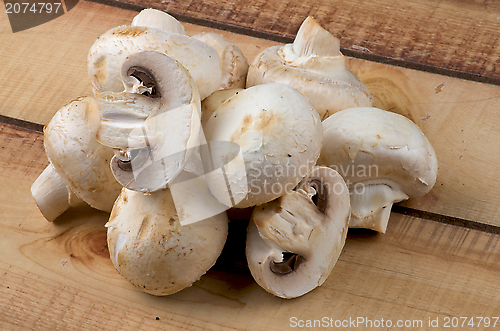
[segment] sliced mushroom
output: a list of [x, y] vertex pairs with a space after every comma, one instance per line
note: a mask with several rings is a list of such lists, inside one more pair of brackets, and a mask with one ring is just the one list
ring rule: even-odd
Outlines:
[[272, 46], [259, 54], [249, 68], [247, 79], [247, 87], [270, 82], [277, 82], [290, 85], [305, 96], [318, 112], [322, 120], [340, 110], [353, 107], [362, 107], [371, 106], [372, 97], [366, 86], [346, 67], [344, 56], [340, 53], [340, 41], [315, 22], [312, 17], [308, 17], [301, 26], [293, 43], [282, 46]]
[[121, 187], [115, 180], [109, 167], [109, 163], [114, 153], [112, 149], [101, 145], [96, 140], [96, 133], [99, 127], [100, 121], [99, 113], [96, 101], [92, 98], [79, 98], [59, 110], [44, 129], [44, 145], [50, 164], [32, 186], [31, 192], [39, 208], [46, 219], [52, 221], [70, 207], [82, 203], [73, 196], [76, 195], [94, 208], [105, 211], [110, 212], [114, 202], [120, 193]]
[[[322, 144], [322, 127], [318, 114], [307, 100], [299, 93], [285, 84], [272, 83], [253, 87], [242, 91], [225, 101], [211, 116], [204, 128], [205, 136], [212, 152], [210, 164], [214, 167], [209, 171], [205, 170], [210, 191], [222, 203], [230, 207], [244, 208], [262, 204], [280, 196], [286, 191], [291, 191], [315, 164]], [[231, 143], [236, 143], [239, 147], [239, 153], [237, 157], [228, 152], [231, 148]], [[218, 144], [221, 148], [212, 148]], [[227, 142], [228, 149], [223, 143]]]
[[221, 76], [220, 60], [216, 50], [204, 43], [189, 36], [141, 26], [121, 26], [109, 30], [96, 40], [89, 51], [88, 60], [88, 70], [92, 89], [94, 93], [109, 92], [120, 92], [124, 89], [120, 71], [126, 58], [134, 53], [142, 51], [156, 51], [167, 54], [178, 61], [188, 70], [198, 88], [202, 100], [220, 87]]
[[246, 79], [248, 70], [248, 63], [245, 57], [239, 48], [220, 34], [209, 32], [191, 36], [205, 43], [212, 47], [218, 52], [221, 63], [222, 77], [219, 89], [224, 90], [236, 88], [245, 88]]
[[323, 122], [324, 132], [324, 142], [318, 164], [331, 167], [336, 170], [343, 176], [349, 187], [351, 194], [351, 205], [352, 211], [350, 227], [368, 228], [382, 233], [386, 231], [392, 205], [397, 202], [411, 198], [424, 195], [431, 190], [436, 180], [438, 169], [438, 164], [435, 151], [424, 134], [417, 125], [407, 118], [398, 114], [375, 108], [353, 108], [341, 111], [333, 115]]
[[192, 285], [196, 281], [215, 263], [222, 250], [227, 237], [228, 221], [226, 214], [222, 213], [207, 219], [188, 225], [180, 225], [176, 209], [169, 189], [159, 191], [146, 195], [142, 193], [128, 190], [124, 188], [116, 202], [107, 224], [108, 232], [108, 246], [112, 263], [120, 274], [133, 285], [142, 291], [155, 295], [167, 295], [172, 294]]
[[315, 167], [301, 182], [295, 190], [287, 193], [275, 200], [254, 209], [248, 231], [246, 253], [250, 270], [257, 283], [268, 292], [283, 298], [294, 298], [305, 294], [324, 283], [338, 260], [346, 239], [350, 210], [349, 193], [346, 185], [341, 176], [331, 168], [323, 167]]
[[148, 8], [143, 10], [137, 15], [133, 18], [131, 26], [139, 26], [159, 29], [165, 31], [184, 35], [185, 31], [183, 25], [176, 19], [172, 16], [165, 12], [157, 9]]
[[193, 147], [197, 146], [201, 129], [200, 112], [200, 103], [198, 91], [190, 75], [178, 62], [167, 55], [156, 51], [142, 51], [131, 55], [124, 61], [121, 70], [121, 78], [126, 89], [122, 92], [105, 92], [96, 94], [102, 119], [97, 138], [100, 143], [118, 150], [111, 163], [113, 173], [118, 182], [128, 189], [145, 192], [150, 192], [165, 188], [168, 182], [177, 176], [186, 164]]

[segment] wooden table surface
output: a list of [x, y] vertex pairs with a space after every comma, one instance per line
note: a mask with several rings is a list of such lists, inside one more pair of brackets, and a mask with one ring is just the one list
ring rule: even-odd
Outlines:
[[[492, 1], [394, 1], [280, 0], [272, 1], [210, 0], [165, 1], [131, 0], [127, 2], [106, 1], [102, 3], [81, 1], [68, 13], [50, 22], [28, 30], [12, 33], [6, 13], [0, 14], [0, 55], [3, 67], [0, 91], [0, 330], [288, 330], [308, 321], [321, 320], [323, 328], [335, 328], [335, 323], [360, 322], [340, 329], [369, 330], [444, 330], [447, 322], [452, 330], [491, 330], [500, 314], [500, 290], [497, 285], [500, 274], [500, 178], [496, 172], [500, 163], [500, 5]], [[439, 176], [435, 188], [424, 197], [403, 202], [394, 208], [386, 234], [351, 230], [337, 266], [323, 286], [300, 298], [285, 301], [266, 293], [253, 280], [245, 264], [244, 248], [245, 220], [232, 220], [227, 245], [217, 264], [192, 287], [167, 297], [154, 297], [137, 291], [116, 272], [109, 259], [104, 225], [109, 214], [83, 208], [70, 210], [54, 223], [48, 223], [39, 212], [30, 194], [30, 186], [48, 163], [43, 147], [42, 128], [59, 108], [79, 96], [91, 94], [86, 71], [86, 53], [96, 38], [110, 28], [128, 23], [144, 5], [164, 9], [184, 21], [188, 35], [215, 29], [240, 47], [249, 62], [265, 47], [292, 40], [302, 20], [309, 14], [341, 39], [342, 51], [349, 56], [347, 63], [375, 95], [375, 106], [405, 115], [421, 127], [435, 148], [439, 161]], [[397, 328], [397, 322], [412, 324], [409, 328]], [[486, 317], [490, 318], [489, 328], [484, 322]]]

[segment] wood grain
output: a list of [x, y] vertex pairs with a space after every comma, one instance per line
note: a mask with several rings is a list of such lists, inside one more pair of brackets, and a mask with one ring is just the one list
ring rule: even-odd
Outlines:
[[[363, 317], [373, 320], [421, 320], [423, 324], [438, 317], [442, 326], [445, 317], [496, 316], [500, 302], [500, 291], [496, 285], [500, 266], [500, 236], [392, 213], [387, 233], [382, 235], [367, 231], [351, 231], [339, 262], [324, 285], [303, 297], [286, 301], [268, 294], [255, 283], [245, 266], [244, 248], [245, 222], [233, 221], [229, 239], [219, 263], [190, 288], [168, 297], [154, 297], [137, 291], [115, 271], [108, 257], [104, 224], [108, 215], [88, 208], [68, 210], [56, 223], [48, 223], [37, 210], [28, 188], [48, 162], [44, 157], [40, 133], [3, 124], [0, 128], [1, 171], [0, 199], [0, 329], [5, 330], [229, 330], [292, 330], [291, 318], [302, 320], [329, 318], [336, 320]], [[405, 329], [410, 330], [424, 330], [425, 326]], [[460, 330], [478, 330], [465, 327]]]
[[119, 0], [121, 2], [162, 9], [172, 13], [195, 18], [209, 22], [216, 22], [248, 29], [248, 33], [264, 32], [283, 37], [294, 37], [302, 21], [309, 15], [313, 16], [318, 22], [340, 38], [342, 47], [352, 55], [372, 58], [378, 61], [391, 61], [407, 66], [415, 66], [432, 70], [436, 67], [454, 71], [454, 74], [469, 73], [468, 78], [490, 77], [498, 84], [500, 76], [499, 56], [500, 44], [500, 3], [495, 1], [453, 0], [436, 1], [422, 0], [403, 1], [391, 0], [380, 0], [376, 1], [362, 0], [347, 1], [343, 0], [276, 0], [271, 2], [263, 0], [249, 1], [238, 0], [218, 1], [191, 0], [183, 1], [128, 0]]

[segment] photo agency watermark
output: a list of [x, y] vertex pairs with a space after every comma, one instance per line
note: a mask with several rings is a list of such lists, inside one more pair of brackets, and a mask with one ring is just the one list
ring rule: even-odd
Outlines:
[[293, 328], [304, 329], [315, 329], [322, 328], [339, 329], [343, 330], [348, 329], [359, 329], [364, 330], [368, 329], [372, 330], [377, 329], [383, 330], [394, 329], [420, 329], [424, 330], [435, 329], [455, 330], [474, 329], [483, 330], [500, 326], [499, 317], [479, 316], [456, 316], [430, 317], [422, 319], [397, 319], [369, 318], [365, 316], [351, 317], [343, 319], [336, 319], [326, 316], [319, 319], [301, 319], [297, 317], [291, 317], [289, 326]]
[[58, 1], [50, 0], [4, 0], [5, 10], [9, 20], [12, 31], [14, 33], [22, 31], [41, 25], [57, 18], [65, 14], [75, 7], [78, 4], [79, 0], [62, 0]]

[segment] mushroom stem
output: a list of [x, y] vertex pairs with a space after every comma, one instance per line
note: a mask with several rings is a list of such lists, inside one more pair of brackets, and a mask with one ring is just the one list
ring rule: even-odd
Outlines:
[[174, 17], [163, 11], [158, 10], [150, 8], [142, 10], [139, 14], [134, 17], [131, 26], [139, 26], [159, 29], [164, 31], [169, 32], [180, 34], [186, 34], [183, 25], [176, 19]]
[[43, 215], [48, 221], [52, 222], [67, 209], [84, 203], [84, 201], [77, 196], [67, 187], [62, 178], [50, 163], [31, 186], [31, 191], [36, 203]]
[[340, 56], [340, 40], [323, 28], [311, 17], [307, 17], [302, 24], [293, 43], [293, 50], [296, 55], [301, 56], [312, 56], [331, 57]]
[[403, 192], [396, 183], [391, 183], [392, 187], [386, 184], [382, 184], [362, 185], [363, 188], [359, 193], [358, 190], [351, 189], [351, 218], [349, 223], [349, 227], [354, 228], [368, 228], [382, 233], [386, 232], [391, 210], [393, 204], [408, 199], [408, 195]]

